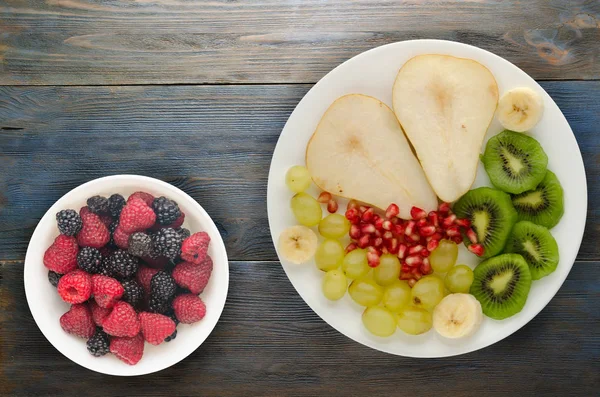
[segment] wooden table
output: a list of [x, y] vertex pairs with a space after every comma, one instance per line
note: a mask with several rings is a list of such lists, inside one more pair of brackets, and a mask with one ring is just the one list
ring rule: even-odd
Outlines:
[[[600, 211], [600, 3], [596, 0], [466, 1], [232, 0], [196, 1], [174, 0], [5, 0], [0, 2], [0, 277], [0, 395], [164, 396], [303, 395], [415, 395], [488, 396], [514, 395], [593, 396], [600, 390]], [[508, 338], [484, 350], [453, 358], [425, 360], [397, 357], [375, 351], [349, 340], [322, 321], [298, 296], [280, 267], [269, 234], [266, 210], [267, 172], [274, 147], [288, 115], [310, 87], [337, 64], [361, 52], [383, 44], [417, 38], [449, 39], [476, 45], [508, 59], [537, 79], [559, 105], [575, 132], [586, 164], [589, 198], [587, 230], [575, 266], [555, 298], [533, 321]], [[221, 320], [207, 341], [184, 361], [157, 374], [135, 378], [109, 377], [80, 368], [55, 350], [36, 327], [26, 304], [22, 281], [24, 253], [39, 218], [60, 196], [83, 182], [110, 174], [141, 174], [163, 179], [191, 194], [213, 216], [223, 234], [231, 260], [231, 291]]]

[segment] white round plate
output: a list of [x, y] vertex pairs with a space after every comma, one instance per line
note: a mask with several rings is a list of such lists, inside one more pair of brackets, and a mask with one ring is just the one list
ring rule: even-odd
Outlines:
[[[46, 213], [40, 221], [34, 232], [27, 250], [24, 271], [24, 283], [28, 305], [39, 328], [51, 344], [64, 355], [79, 365], [103, 374], [127, 376], [142, 375], [162, 370], [182, 360], [199, 347], [213, 330], [224, 308], [229, 284], [229, 269], [227, 255], [223, 241], [217, 228], [208, 214], [194, 199], [179, 189], [165, 182], [153, 178], [133, 175], [115, 175], [90, 181], [72, 190], [57, 201]], [[61, 328], [58, 318], [69, 309], [70, 305], [62, 301], [55, 288], [48, 281], [47, 275], [48, 271], [43, 264], [43, 254], [59, 233], [57, 229], [55, 216], [57, 212], [63, 209], [73, 209], [77, 211], [86, 204], [86, 199], [94, 195], [102, 195], [107, 197], [115, 193], [119, 193], [126, 197], [137, 191], [144, 191], [156, 196], [165, 196], [176, 201], [181, 209], [186, 215], [183, 226], [193, 232], [206, 231], [211, 239], [208, 252], [213, 260], [213, 271], [207, 286], [200, 296], [206, 304], [207, 310], [206, 316], [199, 322], [191, 325], [179, 324], [177, 338], [173, 341], [156, 346], [145, 342], [143, 358], [135, 365], [131, 366], [121, 361], [111, 354], [98, 358], [92, 356], [87, 350], [85, 340], [66, 333]]]
[[[520, 313], [501, 322], [486, 318], [478, 332], [466, 340], [451, 341], [442, 338], [433, 330], [419, 336], [410, 336], [399, 330], [389, 338], [374, 337], [362, 326], [361, 315], [363, 309], [352, 301], [348, 294], [340, 301], [330, 302], [321, 293], [322, 274], [312, 262], [300, 266], [281, 260], [284, 269], [295, 288], [306, 302], [321, 318], [343, 334], [369, 347], [396, 355], [415, 357], [443, 357], [467, 353], [490, 345], [508, 336], [523, 326], [538, 314], [554, 296], [566, 278], [573, 264], [581, 242], [585, 224], [587, 204], [587, 189], [583, 161], [574, 135], [562, 113], [548, 94], [527, 74], [503, 58], [481, 49], [460, 43], [436, 40], [416, 40], [395, 43], [373, 49], [359, 55], [338, 66], [324, 77], [305, 95], [289, 118], [281, 134], [272, 159], [268, 183], [268, 215], [273, 240], [276, 247], [280, 233], [286, 228], [296, 223], [289, 204], [292, 193], [285, 187], [285, 173], [292, 165], [305, 164], [305, 148], [321, 117], [335, 99], [345, 94], [358, 93], [372, 96], [392, 107], [392, 87], [399, 68], [409, 59], [420, 54], [444, 54], [476, 60], [487, 67], [494, 75], [498, 84], [500, 95], [512, 87], [527, 86], [543, 95], [545, 111], [541, 121], [530, 133], [539, 141], [549, 157], [548, 168], [556, 174], [563, 186], [565, 211], [563, 218], [552, 231], [560, 250], [560, 262], [556, 271], [541, 280], [533, 282], [526, 305]], [[462, 246], [459, 261], [474, 267], [478, 261]], [[481, 163], [474, 187], [490, 184]], [[487, 139], [503, 130], [495, 118], [488, 131]], [[340, 213], [345, 209], [346, 201], [340, 199]], [[319, 194], [315, 187], [308, 193]]]

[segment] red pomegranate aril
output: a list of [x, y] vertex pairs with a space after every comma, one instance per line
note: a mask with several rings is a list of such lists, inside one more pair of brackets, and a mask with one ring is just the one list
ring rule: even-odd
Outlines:
[[427, 275], [431, 273], [432, 271], [432, 269], [429, 263], [428, 262], [426, 263], [424, 262], [419, 268], [422, 274]]
[[359, 211], [355, 208], [351, 208], [346, 211], [345, 216], [352, 224], [358, 224], [360, 221], [360, 216]]
[[374, 215], [374, 211], [372, 208], [368, 208], [364, 213], [363, 212], [361, 218], [363, 222], [370, 222], [372, 221], [375, 214]]
[[449, 213], [451, 209], [449, 203], [443, 202], [438, 207], [438, 211], [442, 213]]
[[420, 252], [425, 248], [421, 245], [416, 245], [409, 248], [408, 253], [409, 255], [413, 255], [420, 254]]
[[394, 226], [394, 232], [399, 235], [403, 235], [405, 231], [405, 226], [403, 223], [399, 223], [395, 225]]
[[439, 216], [437, 212], [433, 211], [432, 211], [428, 213], [428, 218], [431, 224], [433, 224], [433, 226], [438, 227], [439, 225]]
[[[389, 222], [384, 219], [380, 217], [377, 215], [375, 215], [373, 223], [378, 231], [379, 230], [385, 229], [384, 228], [383, 226], [384, 222]], [[388, 228], [387, 230], [389, 230]]]
[[420, 228], [419, 229], [419, 235], [423, 236], [421, 237], [426, 237], [431, 236], [436, 233], [436, 229], [435, 226], [431, 225], [427, 225]]
[[330, 192], [323, 192], [318, 196], [317, 201], [324, 204], [329, 202], [333, 198]]
[[406, 252], [408, 248], [407, 245], [401, 243], [400, 245], [399, 243], [398, 251], [397, 255], [399, 259], [404, 259]]
[[449, 237], [461, 236], [460, 235], [460, 231], [459, 227], [460, 226], [454, 225], [447, 228], [446, 233]]
[[373, 241], [373, 246], [378, 248], [379, 247], [383, 245], [383, 239], [381, 238], [375, 238]]
[[367, 259], [369, 267], [373, 267], [372, 268], [379, 266], [380, 262], [380, 257], [377, 252], [369, 251], [367, 253]]
[[393, 254], [397, 254], [398, 253], [399, 245], [398, 239], [394, 238], [392, 238], [387, 242], [387, 246], [389, 253]]
[[407, 236], [412, 235], [416, 224], [417, 223], [413, 221], [409, 221], [406, 225], [404, 232], [405, 235]]
[[408, 236], [406, 236], [414, 242], [418, 242], [422, 239], [421, 238], [418, 234], [412, 234]]
[[470, 220], [466, 218], [462, 218], [462, 219], [459, 218], [455, 220], [455, 224], [461, 227], [468, 228], [472, 227], [471, 226], [471, 222]]
[[420, 254], [424, 259], [429, 257], [430, 255], [430, 251], [428, 251], [425, 247], [421, 252]]
[[358, 208], [361, 215], [361, 217], [363, 213], [364, 215], [364, 211], [365, 212], [370, 208], [366, 206], [359, 206]]
[[359, 205], [355, 200], [354, 200], [350, 200], [347, 205], [347, 210], [350, 209], [357, 209], [358, 211]]
[[357, 243], [358, 247], [363, 248], [363, 249], [369, 246], [371, 241], [369, 235], [364, 235], [358, 239]]
[[409, 278], [407, 282], [409, 286], [410, 287], [412, 288], [416, 283], [418, 281], [414, 278]]
[[365, 223], [360, 226], [360, 230], [362, 234], [371, 234], [375, 233], [376, 229], [374, 225], [373, 224]]
[[434, 250], [439, 246], [439, 241], [441, 240], [431, 239], [427, 244], [427, 249], [430, 253], [431, 252]]
[[451, 237], [451, 242], [452, 240], [455, 244], [460, 245], [463, 241], [463, 239], [461, 235], [457, 236]]
[[372, 234], [376, 237], [383, 237], [383, 232], [382, 234], [381, 230], [374, 230], [376, 231]]
[[413, 206], [410, 211], [410, 216], [411, 214], [412, 219], [417, 220], [423, 219], [423, 218], [427, 217], [427, 212], [426, 212], [422, 209], [415, 206]]
[[411, 270], [411, 268], [407, 265], [402, 265], [401, 270], [402, 273], [409, 273]]
[[390, 219], [394, 217], [397, 217], [399, 213], [399, 208], [396, 204], [392, 203], [393, 204], [390, 204], [386, 210], [385, 214], [386, 218]]
[[450, 214], [448, 217], [444, 218], [442, 222], [442, 226], [445, 228], [447, 228], [453, 225], [453, 224], [457, 218], [455, 214]]
[[385, 231], [382, 236], [384, 240], [388, 241], [392, 239], [393, 237], [393, 233], [390, 231]]
[[338, 204], [336, 200], [332, 199], [327, 203], [327, 209], [329, 213], [336, 213], [338, 209]]
[[387, 231], [391, 231], [392, 230], [394, 226], [391, 221], [387, 220], [386, 220], [382, 222], [382, 228]]
[[439, 240], [443, 239], [443, 234], [442, 234], [438, 232], [437, 232], [432, 236], [430, 237], [435, 240]]
[[384, 245], [381, 249], [382, 254], [388, 254], [390, 253], [386, 247]]
[[391, 219], [390, 218], [390, 222], [394, 225], [398, 224], [402, 222], [402, 219], [395, 217]]
[[424, 227], [428, 225], [428, 222], [426, 218], [421, 218], [416, 222], [416, 226], [419, 228]]
[[470, 229], [467, 229], [466, 234], [467, 238], [469, 239], [471, 243], [475, 244], [479, 241], [475, 232], [472, 228], [468, 228]]
[[472, 244], [468, 246], [468, 250], [478, 256], [482, 256], [484, 254], [485, 250], [482, 244]]
[[346, 247], [345, 252], [348, 253], [358, 248], [356, 244], [357, 243], [351, 243]]
[[422, 264], [423, 259], [421, 256], [417, 255], [411, 255], [413, 256], [408, 256], [405, 261], [406, 265], [413, 267]]
[[350, 226], [349, 235], [352, 239], [359, 239], [361, 236], [361, 230], [360, 226], [356, 224], [353, 224]]
[[405, 272], [404, 271], [400, 274], [399, 279], [402, 280], [408, 280], [412, 279], [412, 273], [411, 275], [410, 270], [409, 270]]

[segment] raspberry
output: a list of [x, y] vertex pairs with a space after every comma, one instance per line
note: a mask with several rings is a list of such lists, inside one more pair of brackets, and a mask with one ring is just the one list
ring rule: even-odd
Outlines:
[[124, 293], [122, 297], [122, 300], [128, 303], [134, 307], [137, 307], [142, 300], [144, 291], [140, 285], [136, 281], [132, 280], [128, 280], [121, 283], [124, 289]]
[[109, 212], [112, 217], [117, 218], [118, 218], [120, 214], [123, 207], [125, 206], [126, 202], [123, 196], [119, 194], [113, 194], [108, 198], [108, 202]]
[[178, 232], [171, 228], [166, 228], [158, 231], [153, 237], [153, 243], [155, 251], [160, 255], [172, 259], [176, 258], [179, 254], [181, 250], [182, 241], [181, 237]]
[[128, 252], [132, 255], [140, 257], [152, 255], [153, 249], [152, 238], [148, 234], [141, 232], [137, 232], [130, 234], [128, 242]]
[[109, 203], [107, 198], [97, 195], [87, 199], [87, 205], [89, 209], [92, 213], [99, 214], [109, 214]]
[[92, 281], [90, 275], [82, 270], [77, 269], [65, 275], [59, 280], [57, 288], [59, 294], [64, 301], [68, 303], [75, 304], [81, 303], [89, 299], [92, 293]]
[[106, 333], [113, 336], [126, 337], [132, 337], [136, 335], [140, 332], [140, 323], [137, 314], [132, 306], [125, 302], [117, 302], [112, 311], [103, 321], [103, 328]]
[[122, 210], [120, 216], [119, 226], [125, 233], [132, 233], [138, 231], [142, 231], [154, 225], [156, 219], [156, 215], [152, 209], [141, 199], [135, 198], [132, 201], [131, 197], [128, 202]]
[[85, 215], [82, 215], [83, 226], [77, 237], [77, 241], [81, 247], [87, 246], [95, 248], [101, 248], [109, 242], [110, 238], [110, 234], [107, 227], [97, 215], [90, 212], [82, 211]]
[[113, 307], [118, 300], [122, 297], [124, 290], [121, 284], [113, 278], [101, 275], [92, 275], [92, 291], [95, 300], [100, 307], [107, 308]]
[[148, 193], [144, 192], [138, 191], [129, 196], [127, 203], [137, 198], [143, 200], [147, 205], [151, 207], [154, 200], [154, 196]]
[[181, 258], [186, 261], [194, 263], [199, 264], [203, 262], [207, 254], [208, 248], [210, 241], [209, 235], [205, 232], [199, 232], [192, 235], [184, 240], [181, 249]]
[[93, 356], [98, 357], [104, 356], [106, 354], [110, 352], [109, 345], [109, 337], [105, 332], [101, 330], [97, 330], [95, 334], [89, 339], [86, 344], [88, 350]]
[[161, 196], [153, 200], [152, 207], [155, 213], [157, 218], [157, 222], [161, 224], [166, 226], [171, 224], [177, 220], [181, 216], [181, 212], [176, 202], [167, 198], [168, 197]]
[[130, 365], [135, 365], [141, 360], [144, 348], [144, 341], [143, 336], [140, 334], [132, 338], [116, 337], [111, 339], [110, 344], [110, 352], [122, 361]]
[[161, 343], [175, 331], [176, 325], [172, 319], [165, 315], [154, 313], [143, 312], [139, 314], [141, 326], [141, 332], [145, 340], [149, 343], [154, 345], [158, 345]]
[[206, 315], [206, 307], [203, 301], [197, 295], [191, 294], [183, 294], [174, 298], [172, 305], [177, 319], [182, 323], [187, 324], [191, 324], [201, 320]]
[[48, 269], [60, 274], [65, 274], [77, 268], [77, 255], [79, 249], [76, 238], [71, 236], [59, 235], [54, 241], [52, 245], [47, 249], [44, 255], [43, 262]]
[[198, 265], [188, 262], [179, 263], [174, 269], [172, 273], [172, 276], [178, 285], [187, 289], [194, 294], [198, 294], [202, 292], [208, 283], [213, 267], [213, 263], [210, 257], [208, 255], [203, 263]]
[[150, 292], [151, 284], [151, 280], [154, 275], [160, 271], [143, 265], [138, 268], [139, 269], [136, 275], [136, 280], [140, 286], [144, 289], [144, 290], [148, 295]]
[[48, 270], [48, 279], [52, 286], [57, 287], [59, 281], [62, 276], [62, 275], [50, 270], [49, 272]]
[[104, 308], [99, 306], [94, 300], [90, 300], [89, 305], [90, 310], [92, 315], [93, 321], [97, 326], [101, 327], [104, 320], [111, 312], [112, 310], [109, 308]]
[[113, 233], [113, 240], [116, 246], [124, 250], [127, 250], [129, 246], [129, 240], [130, 234], [125, 232], [117, 225]]
[[98, 216], [103, 224], [108, 228], [110, 232], [110, 227], [113, 222], [113, 221], [112, 217], [108, 214], [98, 214]]
[[174, 279], [167, 273], [163, 271], [159, 271], [152, 277], [151, 282], [151, 296], [156, 298], [162, 301], [168, 301], [174, 297], [176, 289], [176, 284]]
[[92, 274], [97, 273], [101, 270], [102, 264], [102, 255], [98, 249], [90, 247], [83, 247], [79, 252], [77, 256], [77, 263], [79, 268], [87, 272]]
[[60, 322], [61, 326], [65, 332], [87, 339], [93, 336], [95, 332], [95, 327], [90, 310], [86, 304], [73, 304], [69, 311], [63, 314], [60, 318]]
[[117, 250], [109, 257], [108, 262], [111, 270], [115, 276], [122, 278], [128, 278], [132, 276], [137, 272], [138, 268], [138, 259], [125, 251]]
[[59, 211], [56, 215], [57, 225], [60, 233], [69, 236], [75, 236], [81, 229], [83, 225], [81, 218], [77, 212], [71, 209]]

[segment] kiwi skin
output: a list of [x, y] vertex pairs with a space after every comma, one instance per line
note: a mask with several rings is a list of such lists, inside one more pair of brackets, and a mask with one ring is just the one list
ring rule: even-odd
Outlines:
[[498, 320], [507, 318], [520, 312], [526, 303], [532, 280], [528, 264], [520, 254], [508, 253], [488, 259], [480, 263], [474, 270], [474, 280], [469, 291], [481, 304], [483, 312], [486, 316]]
[[520, 254], [524, 258], [528, 265], [531, 273], [532, 279], [537, 280], [554, 272], [558, 265], [559, 259], [559, 250], [556, 241], [547, 228], [528, 221], [520, 221], [515, 224], [511, 232], [505, 248], [505, 252]]
[[562, 187], [558, 179], [554, 173], [548, 170], [544, 178], [535, 189], [516, 195], [512, 195], [512, 201], [518, 215], [519, 221], [526, 220], [550, 229], [558, 223], [564, 214], [563, 193]]

